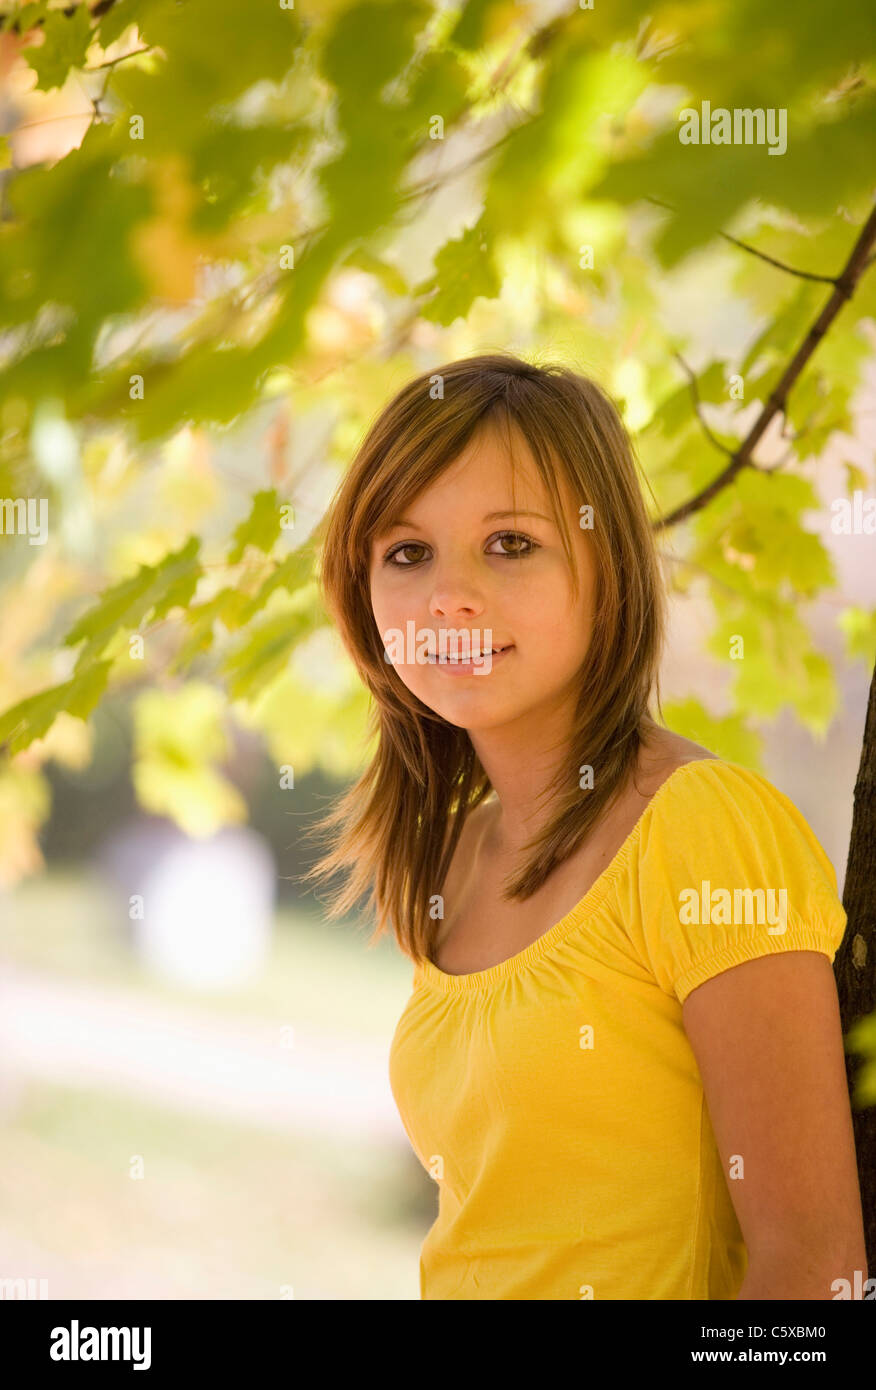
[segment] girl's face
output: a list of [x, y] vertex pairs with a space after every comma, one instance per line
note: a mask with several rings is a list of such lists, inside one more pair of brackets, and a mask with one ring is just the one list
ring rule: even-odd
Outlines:
[[[517, 469], [517, 512], [513, 511], [511, 465], [501, 441], [490, 431], [475, 439], [443, 474], [404, 508], [404, 518], [372, 538], [370, 569], [371, 603], [379, 633], [405, 686], [424, 704], [452, 724], [471, 731], [488, 730], [549, 713], [577, 700], [577, 676], [589, 646], [595, 594], [595, 560], [590, 533], [579, 526], [579, 506], [564, 478], [560, 482], [581, 590], [575, 600], [559, 530], [551, 518], [550, 501], [531, 459]], [[443, 633], [448, 654], [486, 654], [490, 648], [507, 648], [501, 655], [486, 656], [480, 667], [425, 659], [422, 652], [441, 653]], [[393, 647], [393, 634], [403, 635], [403, 645]], [[449, 633], [456, 632], [459, 646], [453, 646]], [[469, 649], [461, 645], [472, 635]]]

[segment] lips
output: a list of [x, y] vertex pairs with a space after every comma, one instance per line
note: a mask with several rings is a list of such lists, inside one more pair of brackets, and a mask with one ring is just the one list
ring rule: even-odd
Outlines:
[[465, 664], [481, 659], [486, 655], [496, 655], [509, 649], [514, 644], [505, 644], [489, 649], [485, 654], [478, 651], [462, 656], [451, 656], [447, 652], [441, 657], [436, 653], [430, 651], [427, 655], [427, 660], [434, 662], [441, 659], [447, 662], [454, 662]]

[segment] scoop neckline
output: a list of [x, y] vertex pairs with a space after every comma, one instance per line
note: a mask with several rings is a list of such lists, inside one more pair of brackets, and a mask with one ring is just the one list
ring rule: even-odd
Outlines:
[[427, 983], [446, 994], [486, 988], [498, 983], [538, 960], [600, 904], [609, 891], [615, 879], [625, 865], [640, 836], [647, 817], [652, 813], [665, 791], [688, 769], [704, 764], [737, 766], [721, 757], [693, 758], [674, 769], [653, 794], [621, 846], [585, 894], [566, 915], [521, 951], [494, 965], [478, 971], [459, 974], [448, 974], [426, 957], [416, 965], [414, 983]]

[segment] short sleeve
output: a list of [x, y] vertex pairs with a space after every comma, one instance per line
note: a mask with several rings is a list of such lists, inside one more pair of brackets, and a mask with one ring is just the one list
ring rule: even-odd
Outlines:
[[664, 782], [643, 815], [630, 875], [627, 928], [637, 954], [662, 988], [683, 1003], [694, 988], [736, 964], [784, 950], [816, 950], [833, 959], [845, 933], [846, 915], [838, 896], [836, 875], [831, 862], [797, 807], [764, 777], [735, 763], [705, 759], [685, 764]]

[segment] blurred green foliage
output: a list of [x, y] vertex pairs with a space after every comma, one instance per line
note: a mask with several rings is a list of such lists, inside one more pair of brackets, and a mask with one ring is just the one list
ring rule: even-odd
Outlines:
[[[30, 834], [38, 829], [33, 789], [44, 759], [87, 756], [64, 716], [87, 720], [108, 692], [130, 689], [136, 728], [134, 779], [141, 801], [200, 834], [241, 815], [240, 800], [222, 774], [224, 717], [257, 731], [277, 764], [349, 777], [363, 760], [367, 703], [318, 599], [314, 534], [331, 488], [377, 408], [417, 369], [500, 342], [589, 368], [620, 400], [662, 516], [692, 496], [718, 473], [817, 317], [870, 212], [876, 107], [870, 37], [860, 8], [805, 0], [718, 0], [712, 5], [568, 5], [546, 19], [536, 4], [481, 0], [442, 9], [420, 0], [178, 3], [143, 0], [63, 7], [42, 1], [0, 4], [3, 63], [16, 82], [10, 99], [0, 226], [0, 498], [47, 497], [52, 521], [46, 546], [4, 534], [0, 567], [6, 598], [0, 637], [0, 806], [30, 805]], [[804, 517], [821, 506], [814, 480], [826, 441], [851, 426], [850, 406], [871, 346], [861, 324], [876, 311], [876, 277], [868, 268], [792, 391], [781, 421], [786, 457], [768, 470], [749, 466], [676, 532], [672, 586], [706, 593], [715, 614], [707, 649], [721, 663], [741, 635], [746, 658], [732, 666], [732, 713], [718, 716], [693, 699], [674, 703], [674, 726], [727, 756], [758, 763], [757, 721], [787, 709], [820, 736], [837, 711], [836, 672], [812, 639], [804, 607], [837, 584], [830, 553]], [[764, 144], [681, 144], [678, 113], [701, 105], [787, 111], [788, 149], [776, 158]], [[876, 612], [855, 603], [837, 614], [849, 659], [874, 661]], [[751, 323], [746, 350], [722, 352], [710, 327], [733, 307]], [[686, 292], [702, 301], [696, 321], [677, 327], [665, 309]], [[33, 131], [56, 120], [55, 152], [33, 154]], [[868, 477], [850, 464], [848, 496]], [[26, 871], [20, 845], [6, 881]], [[685, 382], [674, 356], [698, 362]]]

